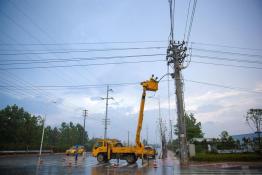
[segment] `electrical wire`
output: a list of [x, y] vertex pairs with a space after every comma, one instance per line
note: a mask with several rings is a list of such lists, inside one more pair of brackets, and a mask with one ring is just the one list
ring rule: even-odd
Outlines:
[[[0, 13], [6, 18], [10, 21], [25, 33], [34, 40], [38, 42], [39, 43], [41, 43], [41, 39], [40, 41], [34, 34], [33, 36], [33, 33], [27, 30], [26, 29], [24, 26], [19, 23], [15, 22], [17, 21], [15, 20], [1, 9], [0, 8]], [[67, 76], [59, 76], [62, 78], [60, 79], [65, 79], [64, 77], [68, 78], [72, 75], [67, 74]], [[57, 75], [61, 75], [59, 74], [61, 73], [57, 72]], [[71, 79], [70, 81], [72, 81]]]
[[227, 51], [215, 50], [206, 49], [196, 48], [193, 47], [192, 49], [194, 50], [208, 52], [216, 53], [227, 54], [238, 55], [251, 57], [255, 57], [262, 58], [262, 55], [256, 54], [241, 53], [239, 52], [231, 52]]
[[262, 51], [262, 49], [255, 48], [245, 47], [232, 46], [228, 45], [219, 44], [209, 43], [197, 42], [191, 41], [193, 42], [189, 42], [192, 43], [194, 45], [199, 45], [210, 46], [214, 47], [213, 46], [217, 47], [230, 48], [237, 49], [246, 50], [261, 51]]
[[239, 59], [229, 58], [222, 57], [218, 57], [203, 55], [190, 55], [192, 54], [188, 55], [196, 58], [202, 58], [214, 60], [219, 60], [235, 62], [251, 63], [252, 64], [262, 64], [262, 61], [254, 60]]
[[164, 43], [167, 41], [165, 40], [146, 40], [142, 41], [142, 40], [140, 41], [113, 41], [89, 42], [63, 42], [57, 43], [59, 42], [53, 43], [0, 43], [0, 46], [33, 46], [44, 46], [42, 45], [52, 46], [63, 45], [61, 46], [70, 45], [68, 46], [75, 45], [96, 45], [113, 44], [130, 44], [147, 43]]
[[174, 40], [174, 20], [173, 5], [173, 0], [168, 0], [169, 4], [169, 8], [170, 22], [170, 29], [169, 40], [172, 41]]
[[[0, 68], [0, 71], [7, 70], [15, 70], [38, 69], [58, 68], [75, 67], [82, 67], [95, 66], [114, 65], [130, 64], [147, 63], [161, 62], [165, 62], [165, 60], [142, 60], [140, 61], [128, 61], [118, 62], [100, 63], [85, 64], [67, 65], [58, 65], [40, 66], [22, 67], [10, 67]], [[234, 65], [230, 64], [214, 63], [210, 62], [194, 61], [191, 60], [190, 62], [194, 63], [211, 65], [218, 66], [232, 67], [241, 68], [257, 69], [258, 70], [262, 69], [262, 67], [250, 66]], [[190, 61], [186, 61], [184, 62], [188, 62]]]
[[43, 63], [60, 62], [64, 62], [79, 61], [96, 60], [109, 60], [119, 58], [128, 58], [145, 57], [161, 56], [165, 56], [167, 54], [163, 54], [159, 53], [160, 54], [156, 54], [138, 55], [122, 55], [118, 56], [100, 57], [82, 57], [59, 59], [46, 59], [42, 60], [36, 59], [28, 59], [10, 60], [1, 60], [4, 62], [10, 62], [8, 63], [0, 63], [0, 65], [8, 65], [25, 64], [36, 64]]
[[189, 2], [187, 10], [186, 22], [185, 27], [183, 40], [185, 41], [186, 34], [188, 22], [189, 12], [191, 4], [191, 0], [189, 0]]
[[252, 93], [255, 93], [262, 94], [262, 91], [259, 91], [242, 88], [229, 86], [219, 84], [206, 82], [200, 81], [191, 80], [187, 79], [183, 79], [188, 82], [192, 82], [194, 83], [206, 85], [211, 86], [219, 87], [229, 89], [244, 91]]
[[[140, 82], [120, 82], [118, 83], [107, 83], [97, 84], [93, 84], [69, 85], [33, 85], [27, 86], [29, 85], [23, 86], [14, 86], [16, 85], [10, 86], [4, 85], [0, 85], [0, 88], [8, 88], [20, 90], [34, 88], [54, 88], [58, 89], [71, 87], [69, 88], [83, 88], [83, 89], [87, 88], [91, 88], [106, 87], [107, 85], [114, 86], [124, 86], [139, 85]], [[187, 79], [182, 79], [185, 81], [200, 84], [211, 86], [213, 86], [223, 88], [237, 90], [244, 91], [252, 93], [255, 93], [262, 94], [262, 91], [252, 90], [244, 88], [236, 87], [214, 83], [199, 81]], [[160, 82], [168, 81], [169, 80], [164, 80]]]
[[193, 5], [191, 16], [191, 17], [189, 25], [188, 34], [187, 32], [186, 46], [188, 44], [191, 34], [192, 27], [194, 19], [195, 13], [197, 2], [197, 0], [194, 0]]
[[112, 65], [116, 65], [129, 64], [146, 63], [160, 62], [164, 62], [166, 60], [145, 60], [141, 61], [131, 61], [119, 62], [103, 63], [84, 64], [68, 65], [56, 65], [44, 66], [40, 66], [24, 67], [14, 67], [0, 68], [0, 70], [16, 70], [31, 69], [29, 70], [34, 69], [39, 69], [54, 68], [58, 68], [75, 67], [80, 67], [95, 66]]
[[262, 67], [248, 66], [234, 65], [227, 64], [217, 63], [206, 62], [196, 61], [190, 61], [193, 63], [205, 64], [209, 65], [220, 66], [230, 67], [243, 68], [254, 69], [261, 70], [262, 68]]
[[4, 56], [13, 55], [27, 55], [44, 54], [50, 54], [73, 53], [78, 53], [95, 52], [99, 52], [114, 51], [118, 51], [135, 50], [143, 50], [160, 49], [166, 49], [166, 47], [144, 47], [142, 48], [136, 47], [132, 48], [110, 48], [98, 49], [76, 50], [71, 50], [55, 51], [39, 52], [27, 52], [11, 53], [0, 53], [0, 55]]

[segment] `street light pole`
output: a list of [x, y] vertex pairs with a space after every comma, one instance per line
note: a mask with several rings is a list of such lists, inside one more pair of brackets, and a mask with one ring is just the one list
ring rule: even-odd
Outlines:
[[45, 120], [46, 116], [45, 115], [42, 121], [43, 121], [42, 135], [41, 141], [39, 155], [39, 159], [41, 156], [42, 152], [42, 148], [44, 136], [45, 128]]

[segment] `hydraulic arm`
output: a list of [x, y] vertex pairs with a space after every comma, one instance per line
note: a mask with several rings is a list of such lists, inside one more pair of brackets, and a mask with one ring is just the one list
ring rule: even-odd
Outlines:
[[146, 93], [146, 91], [157, 91], [158, 89], [158, 85], [157, 76], [155, 79], [153, 74], [150, 80], [149, 80], [142, 82], [141, 83], [141, 84], [143, 88], [142, 96], [141, 101], [139, 115], [137, 128], [136, 133], [136, 146], [141, 147], [142, 147], [142, 144], [140, 140], [140, 136], [141, 132], [143, 119], [144, 109]]

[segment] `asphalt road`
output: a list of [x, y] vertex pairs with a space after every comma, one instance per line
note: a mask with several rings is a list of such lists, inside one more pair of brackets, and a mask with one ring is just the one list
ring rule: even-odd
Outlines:
[[141, 160], [138, 160], [136, 164], [129, 165], [124, 161], [120, 161], [119, 166], [115, 166], [116, 161], [111, 161], [108, 163], [98, 164], [95, 158], [88, 156], [87, 157], [79, 156], [76, 162], [73, 156], [57, 155], [45, 155], [42, 157], [42, 161], [38, 167], [37, 165], [38, 159], [35, 155], [22, 156], [18, 156], [0, 157], [0, 174], [3, 175], [7, 174], [9, 175], [20, 174], [18, 175], [45, 174], [77, 174], [75, 175], [81, 174], [102, 175], [106, 174], [113, 175], [127, 175], [131, 174], [142, 175], [159, 175], [182, 174], [262, 174], [262, 168], [250, 168], [246, 166], [235, 166], [231, 165], [225, 166], [211, 166], [200, 164], [192, 165], [187, 168], [179, 168], [179, 161], [170, 154], [166, 160], [157, 159], [157, 169], [154, 165], [154, 161], [147, 162], [146, 160], [143, 166]]

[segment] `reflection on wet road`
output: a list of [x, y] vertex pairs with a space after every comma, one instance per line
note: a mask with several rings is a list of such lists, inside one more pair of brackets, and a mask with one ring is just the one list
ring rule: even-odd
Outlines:
[[108, 163], [98, 164], [95, 158], [91, 157], [79, 157], [77, 161], [75, 161], [74, 157], [61, 155], [47, 155], [43, 156], [39, 166], [37, 166], [38, 158], [32, 155], [30, 156], [20, 156], [0, 157], [0, 174], [22, 174], [24, 175], [39, 174], [43, 175], [48, 174], [89, 174], [94, 175], [111, 174], [115, 175], [122, 174], [128, 175], [129, 174], [144, 175], [148, 174], [153, 175], [188, 174], [261, 174], [262, 168], [255, 169], [250, 169], [246, 167], [237, 167], [233, 168], [227, 167], [209, 167], [209, 168], [201, 166], [191, 166], [188, 168], [180, 169], [178, 160], [171, 156], [165, 160], [156, 159], [157, 167], [156, 169], [154, 161], [144, 162], [143, 166], [140, 159], [136, 164], [128, 165], [125, 161], [121, 161], [117, 167], [116, 165], [116, 161], [111, 161]]

